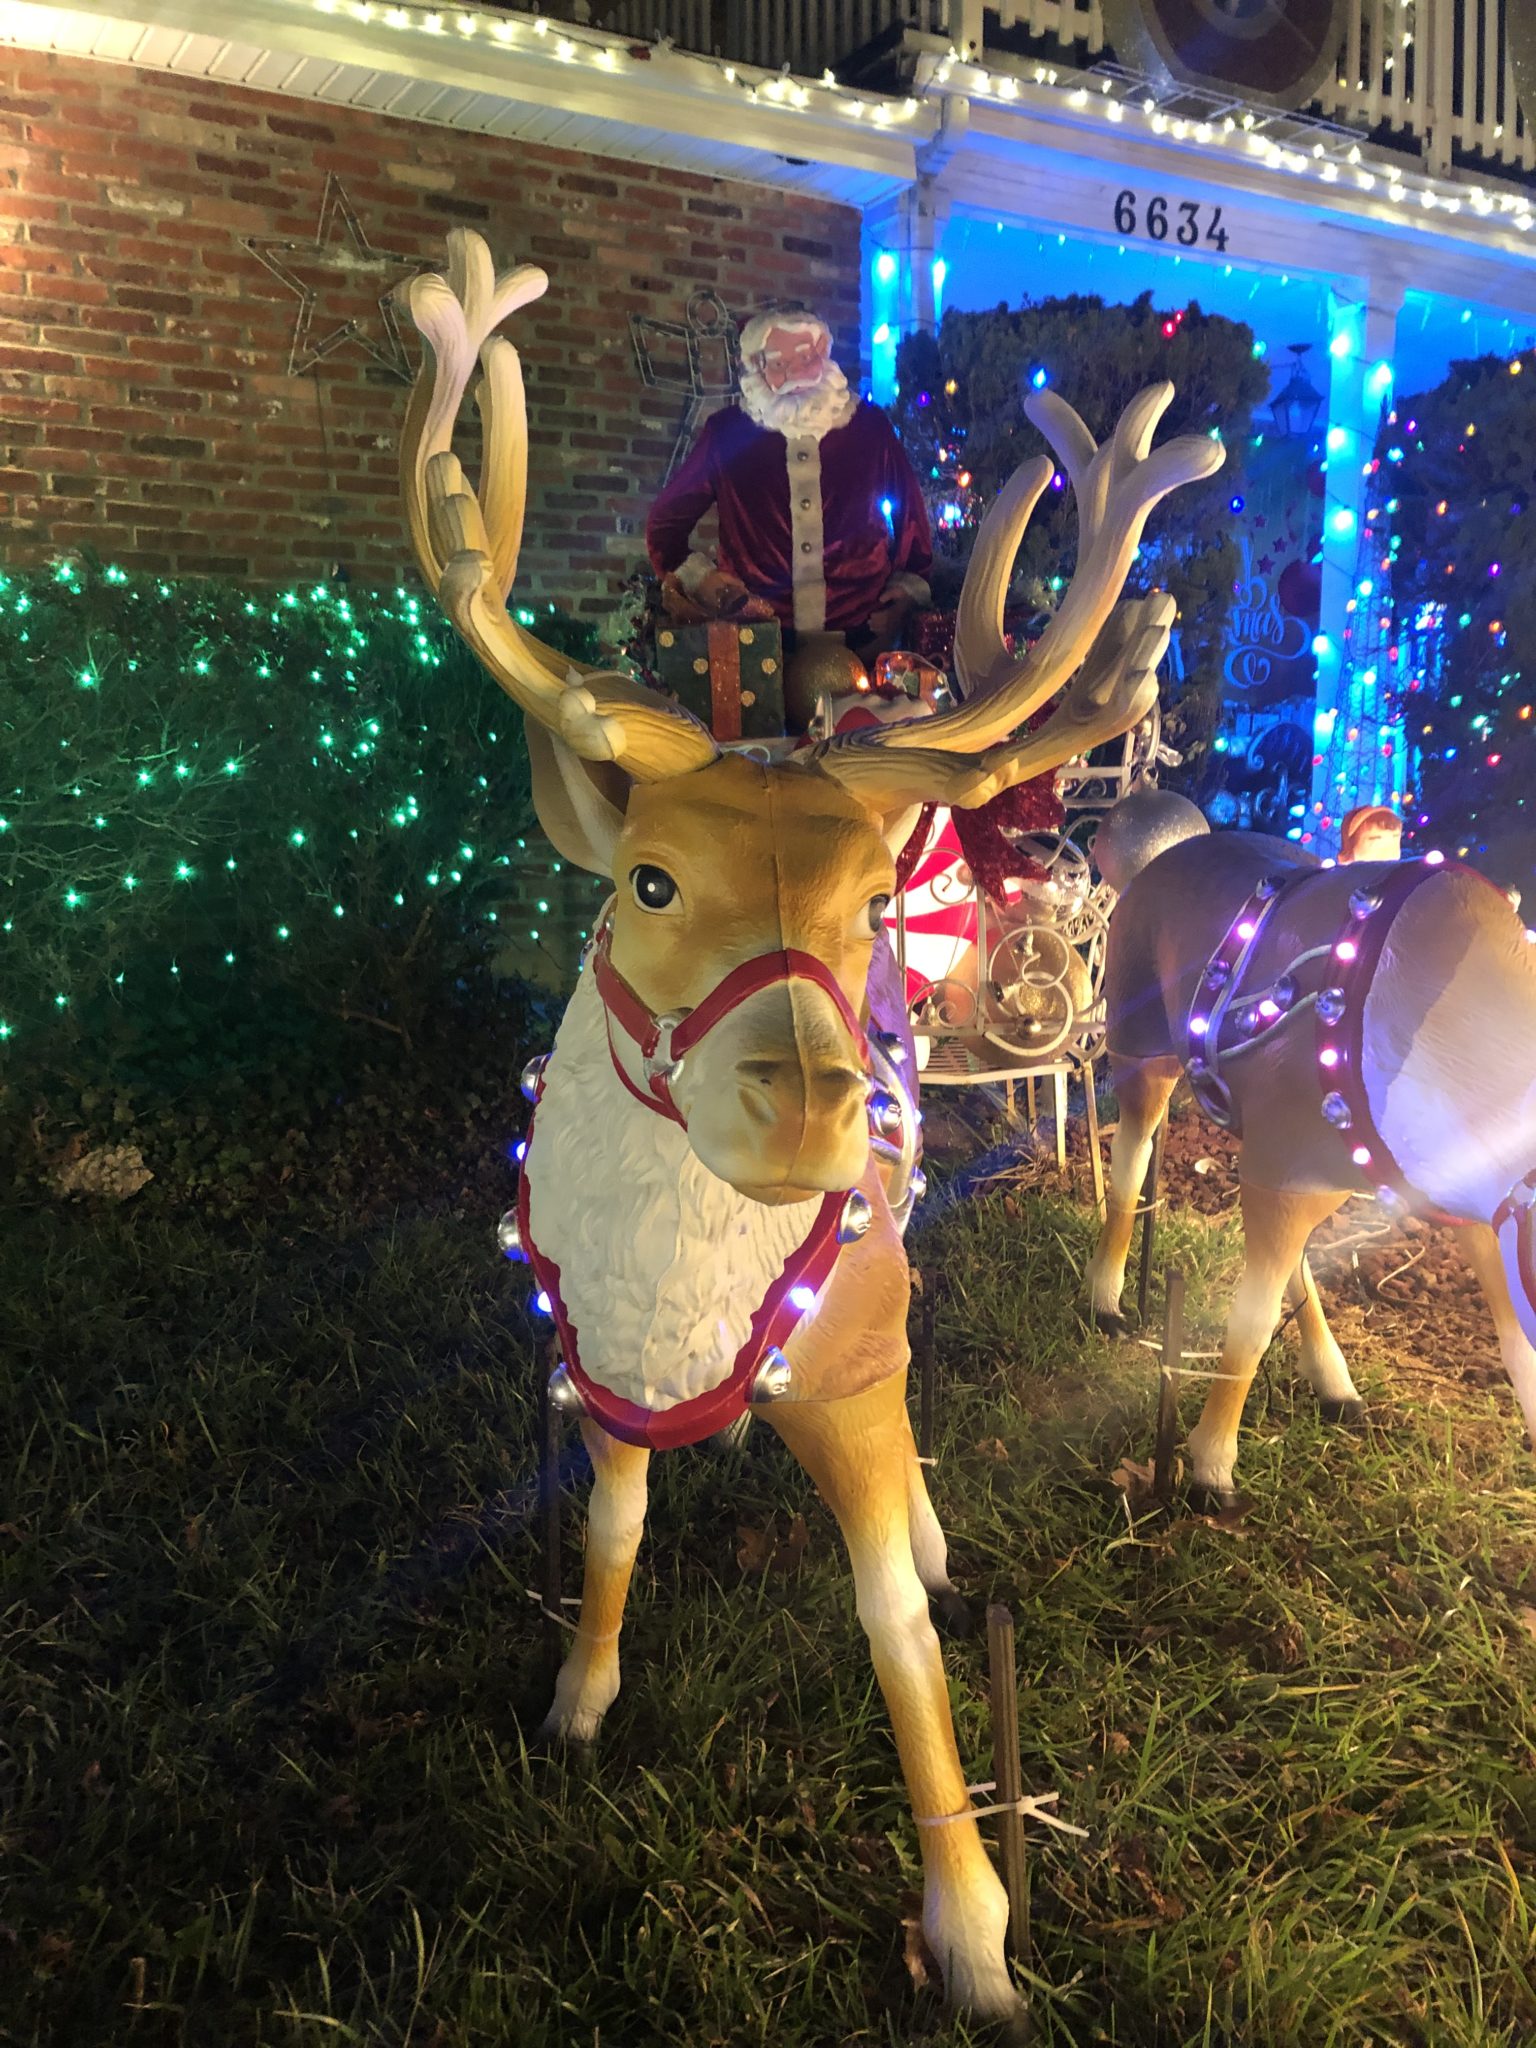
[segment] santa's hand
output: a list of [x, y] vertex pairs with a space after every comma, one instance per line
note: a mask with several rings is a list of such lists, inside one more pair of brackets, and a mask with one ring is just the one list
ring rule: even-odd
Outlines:
[[713, 616], [735, 620], [767, 620], [774, 616], [772, 608], [766, 601], [753, 595], [740, 580], [726, 572], [716, 569], [710, 571], [694, 585], [691, 593], [697, 603]]

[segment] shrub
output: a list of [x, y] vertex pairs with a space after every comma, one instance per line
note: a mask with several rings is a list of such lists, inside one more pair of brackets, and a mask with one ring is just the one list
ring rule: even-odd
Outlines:
[[[300, 1034], [314, 1018], [365, 1018], [405, 1035], [493, 946], [509, 851], [532, 824], [521, 720], [429, 604], [405, 591], [357, 594], [340, 585], [248, 592], [210, 581], [175, 582], [88, 563], [0, 575], [0, 1058], [14, 1075], [151, 1057], [170, 1048], [217, 1063], [251, 1035]], [[596, 652], [591, 631], [552, 613], [539, 619], [540, 636], [588, 658]]]

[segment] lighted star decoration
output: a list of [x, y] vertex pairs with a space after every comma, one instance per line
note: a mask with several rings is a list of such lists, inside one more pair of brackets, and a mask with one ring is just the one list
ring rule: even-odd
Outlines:
[[243, 244], [299, 299], [287, 367], [289, 376], [302, 375], [349, 342], [356, 341], [374, 360], [407, 385], [414, 375], [391, 297], [398, 275], [376, 299], [382, 334], [374, 334], [363, 320], [354, 318], [339, 323], [315, 339], [312, 335], [320, 289], [296, 273], [294, 262], [355, 274], [362, 268], [410, 274], [431, 266], [416, 256], [373, 248], [336, 174], [328, 172], [314, 238], [310, 242], [271, 237], [246, 237]]

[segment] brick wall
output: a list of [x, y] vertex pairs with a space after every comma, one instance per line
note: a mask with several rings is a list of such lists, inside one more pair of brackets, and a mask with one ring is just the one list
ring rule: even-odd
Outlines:
[[[244, 244], [253, 235], [313, 244], [328, 173], [336, 174], [370, 247], [438, 264], [448, 228], [466, 222], [486, 234], [499, 264], [533, 260], [550, 273], [550, 294], [513, 321], [528, 380], [532, 483], [519, 594], [601, 617], [643, 552], [640, 530], [680, 418], [678, 401], [642, 389], [627, 331], [632, 310], [680, 320], [690, 292], [711, 284], [737, 313], [766, 297], [804, 298], [831, 320], [849, 373], [858, 359], [859, 220], [854, 210], [767, 190], [94, 62], [0, 52], [0, 557], [33, 562], [63, 548], [89, 548], [120, 565], [267, 580], [327, 572], [338, 561], [362, 584], [392, 579], [406, 559], [394, 472], [406, 388], [354, 337], [300, 376], [286, 373], [300, 302]], [[354, 319], [381, 348], [388, 345], [377, 297], [406, 271], [294, 260], [302, 280], [318, 287], [311, 341]], [[328, 246], [349, 246], [339, 221]]]

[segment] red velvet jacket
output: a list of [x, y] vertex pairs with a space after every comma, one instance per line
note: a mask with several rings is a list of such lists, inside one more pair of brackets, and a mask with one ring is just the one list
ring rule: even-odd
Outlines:
[[845, 425], [827, 432], [818, 443], [759, 427], [741, 408], [729, 407], [709, 417], [692, 451], [657, 497], [646, 525], [647, 552], [658, 575], [678, 568], [689, 555], [692, 531], [712, 505], [718, 512], [718, 566], [772, 604], [783, 626], [816, 626], [820, 579], [825, 583], [825, 627], [835, 632], [862, 629], [892, 577], [904, 572], [925, 581], [932, 563], [931, 531], [918, 479], [883, 410], [865, 401]]

